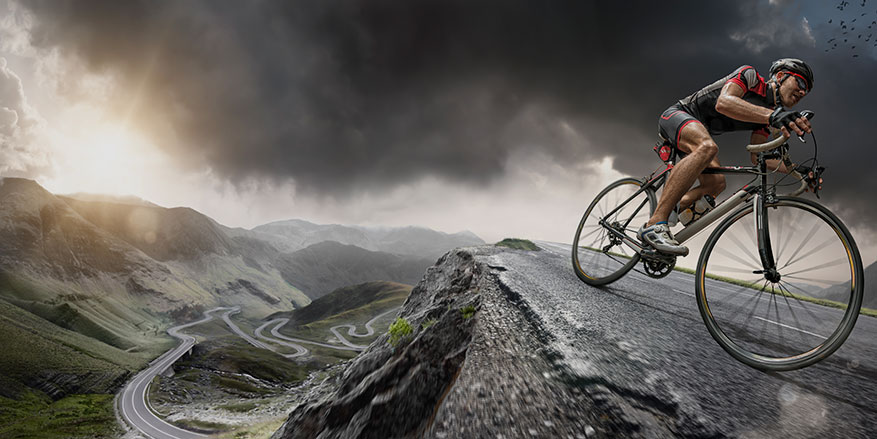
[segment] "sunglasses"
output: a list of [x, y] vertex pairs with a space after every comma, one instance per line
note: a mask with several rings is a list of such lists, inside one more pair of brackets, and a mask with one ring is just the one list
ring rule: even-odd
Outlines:
[[809, 88], [806, 80], [800, 75], [796, 73], [792, 72], [785, 72], [788, 74], [793, 76], [797, 82], [798, 88], [806, 92], [809, 92]]

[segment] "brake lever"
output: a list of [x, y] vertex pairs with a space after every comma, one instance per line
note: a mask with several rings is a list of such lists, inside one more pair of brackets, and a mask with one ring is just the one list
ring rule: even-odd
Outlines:
[[[807, 119], [808, 121], [813, 119], [812, 118], [816, 115], [813, 111], [809, 110], [805, 110], [800, 112], [801, 116]], [[804, 135], [799, 135], [798, 138], [802, 143], [806, 143], [806, 141], [803, 136]]]
[[[822, 166], [818, 166], [810, 169], [812, 170], [808, 172], [808, 178], [814, 185], [813, 191], [818, 200], [822, 197], [819, 196], [819, 190], [820, 186], [819, 181], [823, 172], [826, 169]], [[814, 177], [811, 179], [809, 179], [809, 174], [812, 173]]]

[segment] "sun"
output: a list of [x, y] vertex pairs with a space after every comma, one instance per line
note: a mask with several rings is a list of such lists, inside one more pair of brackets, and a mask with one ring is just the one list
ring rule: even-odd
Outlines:
[[56, 190], [64, 193], [83, 192], [117, 195], [138, 195], [143, 193], [150, 179], [147, 170], [156, 160], [156, 150], [139, 134], [122, 124], [108, 123], [96, 123], [77, 127], [59, 136], [53, 159], [55, 170], [51, 185]]

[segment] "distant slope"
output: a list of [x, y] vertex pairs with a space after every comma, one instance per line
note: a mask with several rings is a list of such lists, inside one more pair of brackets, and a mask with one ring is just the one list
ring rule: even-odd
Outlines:
[[368, 250], [436, 259], [451, 249], [463, 246], [471, 246], [484, 244], [483, 240], [470, 232], [464, 232], [449, 234], [421, 227], [407, 227], [397, 228], [333, 225], [320, 225], [301, 220], [295, 219], [275, 222], [256, 227], [250, 231], [235, 229], [229, 232], [234, 235], [250, 235], [258, 238], [271, 240], [278, 249], [285, 252], [296, 251], [324, 241], [333, 241], [348, 245], [353, 245]]
[[282, 255], [275, 263], [285, 280], [294, 284], [311, 299], [316, 299], [340, 287], [366, 282], [381, 280], [412, 284], [419, 282], [425, 270], [435, 262], [430, 258], [403, 257], [387, 253], [369, 251], [355, 246], [329, 241], [325, 241], [290, 254]]
[[223, 233], [215, 222], [206, 216], [188, 208], [168, 208], [101, 201], [85, 201], [73, 198], [59, 197], [84, 218], [93, 224], [134, 246], [157, 261], [188, 260], [198, 258], [208, 253], [226, 255], [232, 253], [233, 241]]
[[[865, 289], [863, 303], [863, 307], [873, 309], [877, 309], [877, 261], [864, 269], [864, 287]], [[825, 289], [819, 295], [819, 297], [846, 303], [849, 293], [849, 284], [845, 285], [838, 285]]]
[[266, 320], [283, 317], [290, 319], [292, 325], [303, 325], [328, 318], [335, 315], [368, 306], [378, 312], [388, 308], [401, 305], [410, 293], [412, 286], [393, 282], [369, 282], [360, 284], [339, 288], [315, 300], [306, 307], [287, 312], [282, 312], [271, 315]]

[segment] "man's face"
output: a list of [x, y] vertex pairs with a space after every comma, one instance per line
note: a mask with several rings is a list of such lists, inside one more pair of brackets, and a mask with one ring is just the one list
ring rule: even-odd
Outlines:
[[780, 85], [779, 92], [781, 102], [784, 107], [794, 107], [807, 93], [806, 88], [801, 88], [795, 77], [787, 72], [781, 72], [777, 74]]

